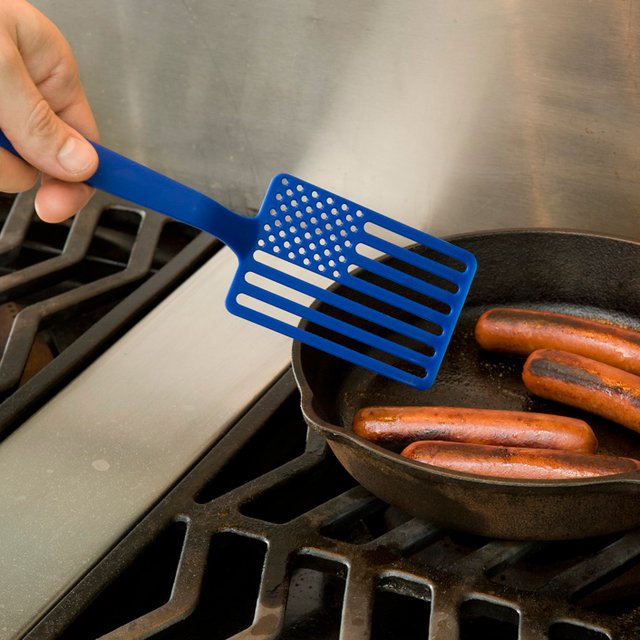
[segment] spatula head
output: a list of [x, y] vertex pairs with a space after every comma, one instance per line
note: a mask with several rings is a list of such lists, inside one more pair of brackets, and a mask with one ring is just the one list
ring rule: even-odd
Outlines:
[[257, 217], [259, 230], [254, 252], [241, 260], [226, 301], [228, 311], [382, 375], [425, 390], [434, 382], [476, 270], [476, 259], [469, 252], [291, 175], [281, 174], [273, 178]]

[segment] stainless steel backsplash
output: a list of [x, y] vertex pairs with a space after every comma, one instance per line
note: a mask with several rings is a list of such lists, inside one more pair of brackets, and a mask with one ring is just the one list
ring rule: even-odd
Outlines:
[[37, 0], [33, 3], [57, 23], [74, 48], [105, 144], [216, 197], [241, 213], [258, 208], [271, 175], [286, 170], [364, 204], [438, 234], [510, 227], [571, 227], [634, 237], [638, 234], [640, 211], [640, 6], [632, 0], [386, 0], [82, 0]]

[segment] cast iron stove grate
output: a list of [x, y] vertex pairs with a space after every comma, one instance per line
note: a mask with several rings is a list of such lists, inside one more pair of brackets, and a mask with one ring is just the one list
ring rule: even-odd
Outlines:
[[36, 216], [33, 203], [34, 191], [16, 196], [0, 194], [0, 440], [135, 322], [159, 300], [204, 262], [221, 245], [208, 236], [154, 212], [141, 210], [105, 194], [98, 193], [87, 207], [69, 222], [53, 225], [44, 223]]
[[63, 640], [98, 638], [220, 639], [279, 638], [285, 640], [369, 639], [492, 640], [637, 640], [640, 636], [640, 531], [575, 542], [510, 542], [463, 535], [414, 520], [369, 495], [348, 476], [319, 437], [307, 431], [298, 408], [299, 397], [290, 371], [272, 387], [140, 524], [72, 589], [27, 636], [28, 640], [59, 638]]

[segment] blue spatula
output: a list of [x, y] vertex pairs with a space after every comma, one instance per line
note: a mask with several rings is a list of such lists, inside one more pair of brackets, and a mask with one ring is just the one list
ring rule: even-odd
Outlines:
[[[99, 168], [87, 184], [210, 233], [226, 244], [237, 256], [239, 264], [226, 299], [226, 307], [232, 313], [382, 375], [420, 389], [428, 389], [435, 380], [475, 272], [476, 260], [468, 251], [399, 222], [293, 176], [281, 173], [273, 178], [256, 217], [237, 215], [207, 196], [93, 142], [99, 157]], [[0, 131], [0, 146], [18, 155], [9, 141]], [[300, 319], [308, 320], [303, 329]], [[391, 259], [373, 259], [386, 255]], [[310, 306], [316, 300], [323, 304]]]

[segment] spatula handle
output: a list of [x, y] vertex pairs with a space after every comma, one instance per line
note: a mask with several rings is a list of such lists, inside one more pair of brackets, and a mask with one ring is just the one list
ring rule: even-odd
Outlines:
[[[214, 235], [227, 244], [237, 253], [242, 253], [245, 247], [253, 246], [254, 237], [252, 220], [234, 213], [207, 196], [193, 189], [98, 144], [90, 141], [96, 150], [99, 160], [98, 169], [91, 178], [85, 181], [86, 184], [141, 206], [167, 215], [175, 219]], [[20, 156], [1, 130], [0, 133], [0, 147]]]

